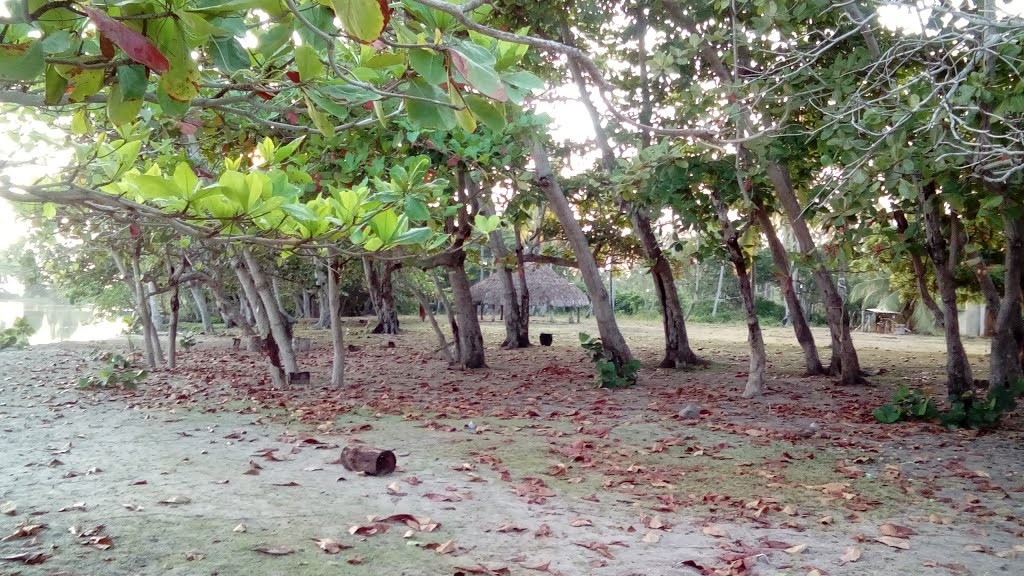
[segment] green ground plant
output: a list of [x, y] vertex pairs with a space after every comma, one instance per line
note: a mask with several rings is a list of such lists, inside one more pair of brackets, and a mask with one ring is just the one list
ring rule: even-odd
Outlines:
[[145, 370], [135, 368], [131, 360], [120, 353], [104, 353], [93, 357], [96, 359], [105, 361], [105, 365], [95, 375], [83, 376], [79, 378], [78, 387], [83, 389], [94, 388], [112, 388], [133, 389], [137, 387], [138, 383], [145, 379], [149, 373]]
[[600, 388], [621, 388], [633, 386], [636, 382], [636, 373], [640, 366], [639, 360], [633, 359], [619, 367], [612, 361], [605, 356], [603, 345], [600, 338], [594, 338], [584, 332], [578, 334], [582, 346], [591, 356], [598, 373], [598, 380]]
[[18, 317], [9, 328], [0, 327], [0, 350], [11, 348], [23, 348], [28, 345], [28, 339], [35, 331], [25, 317]]

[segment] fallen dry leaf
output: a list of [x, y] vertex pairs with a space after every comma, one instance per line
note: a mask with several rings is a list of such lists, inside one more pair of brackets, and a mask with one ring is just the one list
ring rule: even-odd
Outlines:
[[661, 536], [658, 532], [650, 531], [643, 536], [642, 541], [649, 543], [656, 543], [660, 542]]
[[592, 521], [586, 518], [575, 518], [570, 523], [571, 526], [576, 527], [593, 526]]
[[52, 554], [47, 554], [40, 552], [26, 552], [21, 554], [0, 557], [0, 560], [13, 561], [19, 561], [27, 565], [39, 564], [46, 561], [47, 559], [52, 558]]
[[506, 523], [499, 526], [496, 530], [496, 532], [500, 533], [519, 532], [523, 532], [527, 530], [526, 528], [520, 527], [510, 523]]
[[88, 511], [88, 505], [84, 502], [79, 502], [66, 507], [64, 507], [59, 509], [58, 512], [79, 511]]
[[641, 515], [641, 521], [645, 527], [652, 529], [670, 530], [671, 525], [664, 521], [658, 516]]
[[189, 550], [184, 553], [186, 560], [191, 561], [201, 560], [205, 558], [205, 554], [204, 554], [197, 550]]
[[880, 526], [880, 531], [882, 535], [900, 538], [906, 538], [917, 533], [909, 527], [897, 525], [890, 523], [885, 523]]
[[424, 548], [431, 549], [436, 551], [441, 554], [448, 554], [455, 551], [457, 549], [457, 545], [454, 539], [452, 539], [442, 543], [428, 543], [420, 545]]
[[172, 505], [178, 505], [187, 504], [191, 502], [190, 497], [178, 495], [180, 496], [175, 496], [159, 501], [159, 504]]
[[247, 527], [244, 523], [240, 523], [234, 527], [232, 531], [238, 533], [243, 533], [247, 531]]
[[4, 501], [0, 506], [0, 513], [6, 515], [13, 516], [17, 514], [17, 504], [12, 501]]
[[929, 521], [936, 524], [944, 525], [948, 525], [953, 523], [953, 519], [951, 516], [932, 513], [929, 516]]
[[819, 519], [819, 523], [823, 525], [828, 525], [833, 524], [834, 520], [832, 516], [824, 516]]
[[0, 539], [0, 541], [6, 541], [19, 538], [25, 538], [36, 535], [41, 530], [47, 526], [44, 524], [24, 524], [17, 527], [13, 533]]
[[313, 541], [317, 542], [319, 548], [329, 554], [338, 554], [341, 550], [351, 548], [352, 546], [335, 541], [329, 538], [321, 538], [323, 539], [312, 538]]
[[808, 544], [804, 543], [803, 544], [799, 544], [785, 549], [784, 551], [790, 555], [794, 555], [799, 554], [805, 551], [809, 546]]
[[887, 545], [894, 548], [906, 550], [910, 549], [909, 543], [907, 540], [889, 536], [880, 536], [873, 539], [876, 541]]
[[862, 549], [852, 546], [846, 548], [844, 553], [840, 559], [843, 563], [856, 562], [861, 558], [863, 553]]
[[541, 523], [535, 531], [534, 534], [535, 537], [548, 537], [552, 535], [551, 528], [545, 523]]
[[390, 524], [383, 522], [376, 522], [366, 525], [355, 525], [349, 528], [349, 533], [353, 535], [373, 535], [386, 532], [391, 526]]
[[720, 527], [716, 526], [709, 526], [702, 529], [703, 533], [710, 536], [728, 538], [729, 534], [726, 530]]
[[345, 561], [351, 565], [359, 565], [365, 563], [365, 557], [360, 555], [355, 555]]

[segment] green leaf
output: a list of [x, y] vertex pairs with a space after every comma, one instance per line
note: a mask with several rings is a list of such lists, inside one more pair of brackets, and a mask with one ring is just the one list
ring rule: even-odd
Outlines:
[[[456, 124], [455, 112], [450, 108], [423, 101], [413, 100], [406, 100], [410, 120], [420, 128], [434, 130], [452, 130]], [[420, 78], [415, 78], [409, 82], [409, 86], [405, 93], [410, 95], [442, 102], [448, 100], [444, 92]]]
[[497, 229], [500, 224], [500, 218], [498, 215], [484, 216], [480, 214], [476, 214], [474, 218], [474, 226], [480, 233], [487, 234]]
[[45, 103], [48, 105], [55, 105], [61, 102], [65, 94], [68, 83], [67, 79], [60, 75], [55, 66], [50, 65], [46, 67], [45, 80]]
[[214, 37], [207, 45], [206, 50], [212, 56], [215, 67], [222, 72], [229, 75], [240, 70], [247, 69], [251, 67], [250, 57], [248, 53], [238, 40], [233, 37]]
[[301, 137], [294, 139], [287, 144], [275, 150], [273, 157], [273, 163], [278, 164], [290, 158], [293, 153], [304, 140], [306, 136], [301, 136]]
[[385, 0], [331, 0], [335, 13], [347, 33], [365, 42], [371, 42], [379, 38], [390, 18], [390, 11]]
[[485, 48], [470, 42], [461, 42], [458, 49], [451, 49], [449, 53], [453, 64], [466, 81], [483, 94], [500, 101], [508, 101], [508, 96], [500, 78], [494, 69], [495, 61], [493, 54]]
[[180, 162], [176, 165], [173, 177], [174, 185], [178, 188], [180, 194], [185, 198], [191, 198], [193, 193], [199, 185], [199, 179], [190, 165], [185, 162]]
[[163, 74], [160, 78], [159, 87], [163, 89], [167, 96], [180, 102], [189, 102], [198, 95], [198, 87], [199, 73], [193, 68], [186, 66], [172, 66], [169, 71]]
[[411, 195], [406, 198], [404, 212], [408, 219], [412, 221], [427, 221], [430, 217], [428, 207], [421, 199]]
[[187, 114], [191, 107], [190, 103], [185, 101], [180, 101], [173, 98], [167, 93], [162, 84], [158, 84], [156, 92], [157, 102], [164, 114], [174, 117], [181, 117]]
[[113, 125], [118, 126], [135, 121], [141, 110], [143, 102], [141, 99], [127, 99], [123, 96], [120, 84], [114, 84], [109, 91], [107, 107], [108, 117]]
[[68, 50], [71, 48], [71, 38], [70, 33], [66, 30], [57, 30], [44, 37], [41, 42], [43, 51], [48, 55], [59, 54]]
[[317, 52], [311, 47], [307, 45], [303, 45], [296, 48], [294, 52], [294, 56], [299, 72], [300, 82], [306, 82], [311, 81], [317, 78], [323, 73], [324, 67]]
[[389, 208], [376, 213], [370, 220], [369, 224], [375, 235], [385, 244], [390, 243], [397, 235], [401, 233], [400, 226], [402, 220], [398, 214], [393, 210]]
[[75, 102], [81, 102], [86, 98], [96, 93], [102, 88], [104, 76], [104, 71], [101, 69], [90, 69], [88, 70], [83, 70], [75, 76], [75, 80], [74, 87], [69, 97], [70, 101]]
[[84, 108], [80, 108], [73, 113], [73, 114], [70, 126], [72, 133], [78, 135], [91, 133], [91, 124], [86, 114], [86, 110]]
[[1004, 196], [1000, 195], [996, 196], [992, 196], [984, 199], [981, 205], [982, 209], [986, 209], [990, 210], [1002, 205], [1004, 200]]
[[541, 90], [545, 88], [545, 82], [537, 76], [527, 71], [518, 71], [511, 74], [507, 74], [502, 76], [503, 81], [526, 90]]
[[473, 133], [477, 127], [476, 119], [453, 83], [449, 83], [449, 97], [452, 104], [457, 106], [461, 106], [462, 110], [456, 110], [455, 113], [458, 125], [467, 133]]
[[447, 82], [448, 78], [448, 72], [445, 65], [444, 55], [434, 50], [422, 49], [412, 49], [409, 53], [409, 62], [412, 68], [430, 84], [437, 85]]
[[[333, 35], [338, 29], [334, 24], [334, 15], [330, 8], [315, 3], [311, 3], [299, 7], [300, 13], [319, 30]], [[295, 18], [294, 27], [304, 44], [311, 46], [315, 51], [324, 51], [329, 43], [320, 35], [311, 30], [299, 20]]]
[[291, 40], [293, 29], [290, 24], [279, 24], [272, 27], [264, 33], [260, 34], [259, 38], [255, 51], [264, 58], [268, 60], [279, 53], [284, 46]]
[[307, 112], [317, 129], [329, 138], [335, 134], [335, 126], [328, 117], [315, 107], [311, 99], [308, 96], [304, 98], [307, 106]]
[[130, 65], [118, 66], [117, 71], [118, 82], [121, 87], [122, 97], [128, 99], [140, 99], [144, 97], [149, 84], [147, 79], [145, 66], [136, 64]]
[[52, 219], [56, 217], [56, 208], [55, 204], [51, 202], [47, 202], [42, 205], [42, 210], [44, 217], [48, 219]]
[[433, 237], [434, 231], [429, 228], [423, 227], [411, 229], [395, 237], [392, 243], [398, 245], [417, 245], [425, 243]]
[[22, 82], [33, 81], [45, 72], [45, 66], [43, 44], [39, 40], [27, 44], [7, 45], [0, 45], [0, 80], [16, 82]]
[[892, 404], [887, 403], [876, 408], [873, 412], [874, 417], [880, 422], [885, 423], [893, 423], [901, 419], [902, 413], [898, 408]]
[[504, 106], [489, 99], [475, 94], [468, 94], [464, 97], [466, 103], [477, 119], [484, 123], [488, 128], [497, 133], [502, 132], [506, 125]]

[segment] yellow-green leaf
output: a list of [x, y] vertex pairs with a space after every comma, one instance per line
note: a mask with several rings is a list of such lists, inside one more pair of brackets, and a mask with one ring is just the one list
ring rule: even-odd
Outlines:
[[390, 19], [390, 11], [385, 0], [331, 0], [336, 15], [340, 20], [345, 31], [352, 36], [365, 42], [371, 42], [379, 38]]
[[294, 57], [298, 67], [300, 82], [307, 82], [316, 79], [322, 74], [324, 67], [317, 52], [311, 47], [307, 45], [302, 45], [295, 48]]
[[75, 76], [75, 81], [73, 90], [69, 97], [72, 102], [80, 102], [86, 98], [98, 92], [102, 87], [104, 76], [104, 70], [100, 69], [83, 70]]

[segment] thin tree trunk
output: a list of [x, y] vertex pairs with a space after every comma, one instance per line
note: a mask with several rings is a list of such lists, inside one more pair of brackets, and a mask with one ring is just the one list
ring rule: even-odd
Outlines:
[[959, 397], [973, 388], [973, 376], [970, 364], [960, 336], [956, 288], [954, 276], [959, 248], [959, 236], [955, 223], [951, 221], [949, 238], [952, 240], [947, 244], [941, 221], [943, 212], [934, 184], [930, 182], [922, 186], [920, 196], [920, 207], [925, 223], [928, 251], [933, 263], [944, 312], [944, 325], [947, 353], [947, 390], [950, 395]]
[[[925, 305], [932, 313], [937, 326], [941, 328], [944, 327], [944, 313], [935, 300], [930, 291], [927, 284], [927, 277], [925, 265], [920, 256], [912, 250], [909, 255], [913, 270], [914, 270], [915, 282], [922, 301]], [[894, 210], [893, 215], [900, 237], [903, 238], [909, 228], [909, 223], [903, 211], [901, 210]]]
[[188, 288], [195, 304], [203, 327], [203, 334], [213, 334], [214, 330], [213, 323], [210, 314], [205, 294], [203, 293], [202, 286], [197, 282], [190, 282]]
[[790, 275], [791, 263], [785, 248], [779, 238], [771, 218], [762, 204], [758, 203], [755, 207], [754, 214], [765, 236], [775, 264], [782, 276], [780, 283], [795, 335], [803, 351], [805, 362], [805, 375], [823, 375], [827, 373], [821, 362], [813, 336], [796, 294], [793, 277]]
[[132, 255], [131, 264], [137, 298], [139, 305], [140, 320], [143, 325], [144, 337], [147, 343], [147, 363], [154, 368], [165, 361], [157, 332], [153, 324], [151, 312], [149, 308], [150, 299], [142, 277], [140, 261], [140, 246], [137, 242], [135, 251]]
[[552, 170], [546, 150], [540, 142], [535, 142], [531, 152], [536, 169], [538, 182], [545, 194], [551, 207], [562, 227], [575, 255], [588, 291], [605, 353], [610, 361], [620, 368], [632, 359], [632, 355], [617, 325], [607, 291], [604, 287], [600, 272], [586, 239]]
[[279, 307], [270, 285], [266, 280], [259, 263], [248, 248], [242, 249], [248, 271], [252, 278], [257, 294], [260, 299], [269, 322], [270, 335], [274, 336], [270, 344], [276, 346], [281, 359], [281, 363], [288, 375], [299, 372], [292, 345], [292, 336], [289, 324]]
[[718, 191], [713, 189], [709, 192], [716, 209], [724, 243], [729, 252], [729, 258], [736, 272], [741, 299], [745, 310], [748, 333], [748, 342], [750, 346], [750, 356], [747, 382], [742, 397], [749, 398], [763, 394], [766, 363], [766, 356], [763, 339], [756, 310], [754, 295], [746, 260], [743, 250], [739, 243], [740, 233], [733, 225], [728, 216], [728, 211]]
[[453, 348], [454, 352], [451, 362], [461, 364], [461, 345], [459, 339], [459, 335], [458, 326], [455, 315], [442, 286], [437, 276], [431, 274], [430, 276], [435, 288], [438, 299], [441, 305], [445, 311], [449, 321], [449, 325], [453, 335]]
[[520, 321], [523, 327], [522, 332], [526, 337], [527, 342], [529, 342], [528, 336], [529, 332], [530, 308], [530, 295], [526, 277], [524, 259], [524, 248], [518, 228], [514, 230], [516, 245], [516, 270], [519, 283], [518, 287], [520, 315]]
[[154, 281], [148, 281], [146, 285], [148, 292], [148, 302], [152, 324], [154, 328], [157, 332], [163, 330], [163, 318], [160, 309], [156, 293], [157, 291], [156, 286]]
[[232, 305], [231, 300], [224, 287], [223, 274], [218, 266], [209, 266], [209, 280], [206, 284], [213, 294], [215, 301], [226, 324], [231, 323], [238, 327], [246, 337], [255, 335], [252, 324], [241, 311], [245, 306], [244, 292], [239, 294], [239, 307], [237, 311]]
[[171, 314], [170, 315], [170, 322], [168, 334], [168, 347], [167, 364], [168, 368], [173, 369], [176, 367], [176, 359], [177, 339], [180, 304], [180, 283], [174, 281], [170, 299]]
[[[496, 273], [502, 286], [503, 296], [502, 318], [506, 329], [506, 337], [501, 346], [507, 349], [516, 349], [530, 346], [528, 331], [528, 322], [523, 321], [519, 298], [511, 270], [508, 266], [508, 261], [509, 252], [505, 244], [500, 230], [495, 230], [489, 233], [489, 244], [496, 258], [497, 265]], [[486, 217], [495, 214], [489, 198], [481, 198], [480, 205], [480, 213]]]
[[274, 387], [283, 387], [285, 383], [285, 371], [281, 363], [277, 348], [273, 344], [273, 340], [270, 327], [270, 321], [266, 311], [266, 307], [262, 302], [256, 288], [254, 280], [242, 257], [236, 254], [230, 258], [244, 293], [244, 297], [250, 303], [249, 307], [254, 317], [259, 332], [259, 336], [265, 344], [269, 366], [268, 368]]
[[719, 304], [721, 297], [722, 290], [724, 277], [724, 270], [725, 266], [721, 264], [720, 270], [716, 293], [713, 305], [712, 318], [716, 318]]
[[325, 263], [322, 270], [319, 260], [315, 272], [317, 283], [317, 297], [319, 313], [319, 319], [315, 327], [319, 329], [325, 329], [331, 327], [330, 294], [328, 287], [328, 279], [325, 270], [329, 268], [329, 263]]
[[1004, 214], [1004, 236], [1006, 240], [1004, 282], [1004, 291], [996, 318], [994, 334], [991, 340], [989, 387], [1006, 387], [1014, 385], [1022, 376], [1022, 369], [1020, 352], [1021, 344], [1018, 338], [1022, 333], [1021, 304], [1021, 276], [1024, 271], [1024, 238], [1022, 238], [1022, 222], [1010, 214], [1009, 209]]
[[440, 346], [439, 350], [442, 354], [447, 362], [451, 363], [453, 359], [449, 350], [450, 346], [445, 335], [440, 327], [432, 308], [425, 294], [415, 285], [414, 281], [411, 280], [406, 283], [406, 288], [414, 295], [430, 322], [431, 326]]
[[328, 300], [333, 351], [331, 385], [339, 387], [344, 387], [344, 367], [345, 359], [344, 326], [341, 319], [342, 300], [340, 291], [341, 263], [336, 255], [332, 255], [328, 258], [327, 275], [327, 284]]

